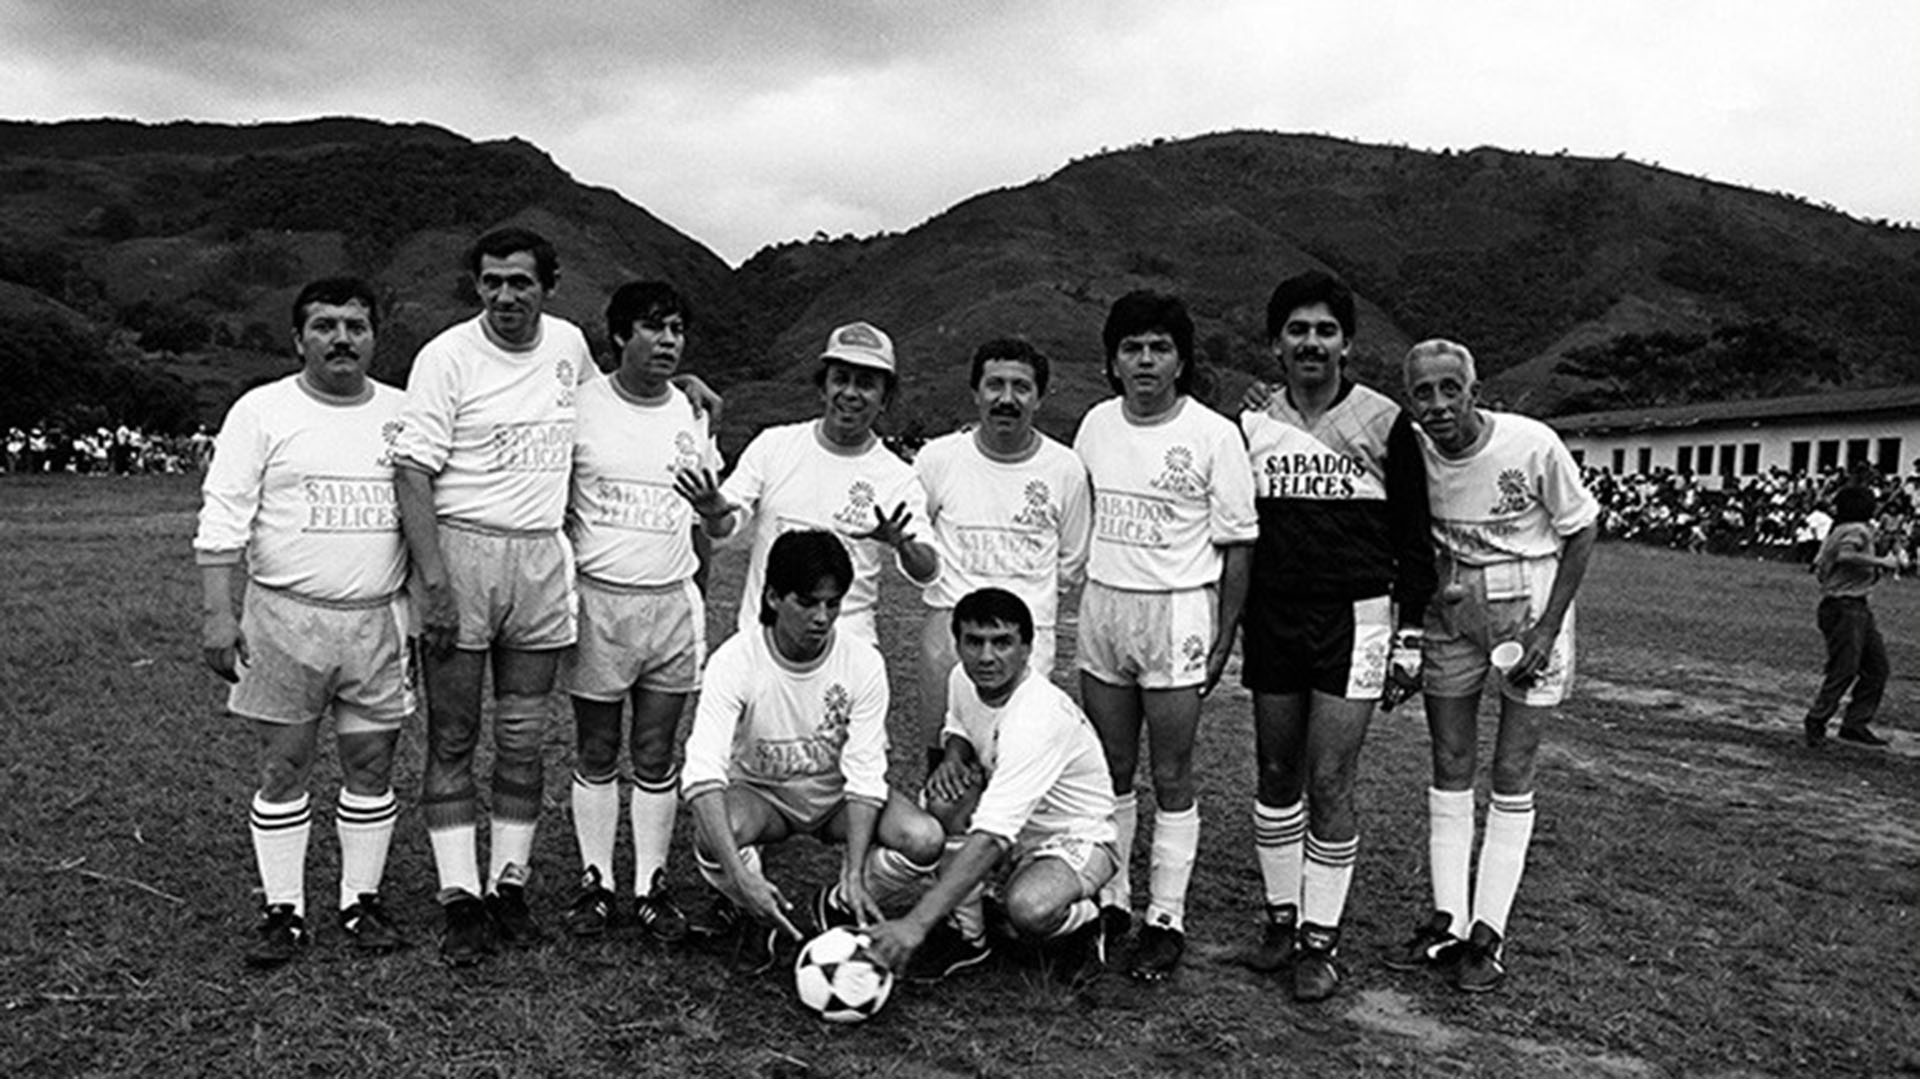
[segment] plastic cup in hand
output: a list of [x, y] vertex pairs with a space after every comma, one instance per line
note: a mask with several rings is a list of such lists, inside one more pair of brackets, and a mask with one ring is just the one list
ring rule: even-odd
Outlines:
[[1490, 653], [1490, 663], [1503, 674], [1508, 674], [1523, 660], [1525, 652], [1520, 642], [1508, 640], [1496, 645]]

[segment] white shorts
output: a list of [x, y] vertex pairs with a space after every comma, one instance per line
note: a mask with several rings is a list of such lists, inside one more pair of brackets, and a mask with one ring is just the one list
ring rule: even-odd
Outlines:
[[1065, 836], [1050, 836], [1040, 840], [1017, 842], [1009, 855], [1006, 878], [1011, 879], [1042, 859], [1059, 860], [1076, 875], [1081, 885], [1079, 899], [1093, 898], [1115, 874], [1119, 865], [1117, 849], [1112, 843], [1097, 843], [1087, 839]]
[[561, 657], [559, 683], [570, 695], [603, 702], [620, 702], [635, 687], [662, 693], [691, 693], [699, 688], [706, 650], [704, 601], [691, 579], [653, 587], [625, 587], [582, 576], [579, 581], [579, 622], [577, 643]]
[[1464, 588], [1466, 596], [1451, 604], [1438, 594], [1426, 610], [1422, 684], [1425, 693], [1448, 698], [1470, 697], [1481, 692], [1490, 674], [1498, 681], [1501, 696], [1519, 703], [1543, 707], [1558, 706], [1569, 692], [1574, 676], [1576, 635], [1574, 609], [1570, 606], [1545, 667], [1526, 686], [1513, 686], [1491, 665], [1490, 652], [1501, 642], [1518, 639], [1544, 609], [1558, 565], [1556, 558], [1499, 563], [1488, 567], [1458, 566], [1453, 580]]
[[495, 645], [521, 651], [556, 650], [573, 644], [577, 636], [573, 557], [570, 546], [560, 532], [504, 532], [442, 517], [437, 535], [457, 603], [459, 622], [457, 648], [484, 652]]
[[229, 693], [228, 709], [234, 714], [264, 722], [290, 725], [314, 722], [331, 713], [338, 734], [393, 730], [416, 709], [414, 670], [408, 649], [406, 600], [402, 593], [361, 604], [333, 604], [250, 583], [243, 602], [241, 628], [249, 653], [248, 662], [238, 668], [239, 679]]
[[1207, 658], [1213, 644], [1217, 607], [1217, 590], [1212, 586], [1187, 590], [1146, 592], [1121, 590], [1090, 581], [1083, 590], [1078, 625], [1077, 669], [1107, 684], [1155, 689], [1197, 688], [1205, 682]]

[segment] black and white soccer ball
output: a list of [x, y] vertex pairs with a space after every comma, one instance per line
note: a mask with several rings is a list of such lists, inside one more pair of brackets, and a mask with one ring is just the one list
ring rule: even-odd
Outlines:
[[804, 944], [795, 962], [795, 988], [801, 1003], [825, 1020], [838, 1023], [857, 1023], [872, 1017], [885, 1005], [894, 983], [893, 974], [873, 960], [868, 951], [869, 938], [864, 934], [842, 926], [829, 929]]

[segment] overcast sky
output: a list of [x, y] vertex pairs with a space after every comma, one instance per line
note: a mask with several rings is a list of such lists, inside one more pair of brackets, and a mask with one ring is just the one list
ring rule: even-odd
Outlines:
[[1920, 4], [1905, 0], [1317, 0], [1007, 0], [888, 3], [881, 0], [710, 0], [662, 4], [587, 0], [0, 0], [0, 115], [47, 120], [97, 116], [249, 122], [344, 114], [437, 124], [478, 140], [516, 135], [540, 146], [580, 181], [611, 187], [737, 264], [764, 245], [815, 234], [908, 229], [978, 191], [1027, 182], [1101, 148], [1237, 128], [1308, 132], [1436, 150], [1479, 146], [1635, 159], [1732, 183], [1799, 194], [1863, 217], [1920, 222]]

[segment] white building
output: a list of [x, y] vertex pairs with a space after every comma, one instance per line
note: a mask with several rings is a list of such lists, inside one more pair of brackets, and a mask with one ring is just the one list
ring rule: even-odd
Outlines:
[[1662, 470], [1734, 481], [1778, 469], [1790, 473], [1822, 473], [1866, 462], [1893, 476], [1920, 470], [1920, 385], [1759, 400], [1703, 403], [1673, 407], [1628, 409], [1552, 418], [1548, 421], [1582, 464], [1621, 474], [1649, 474]]

